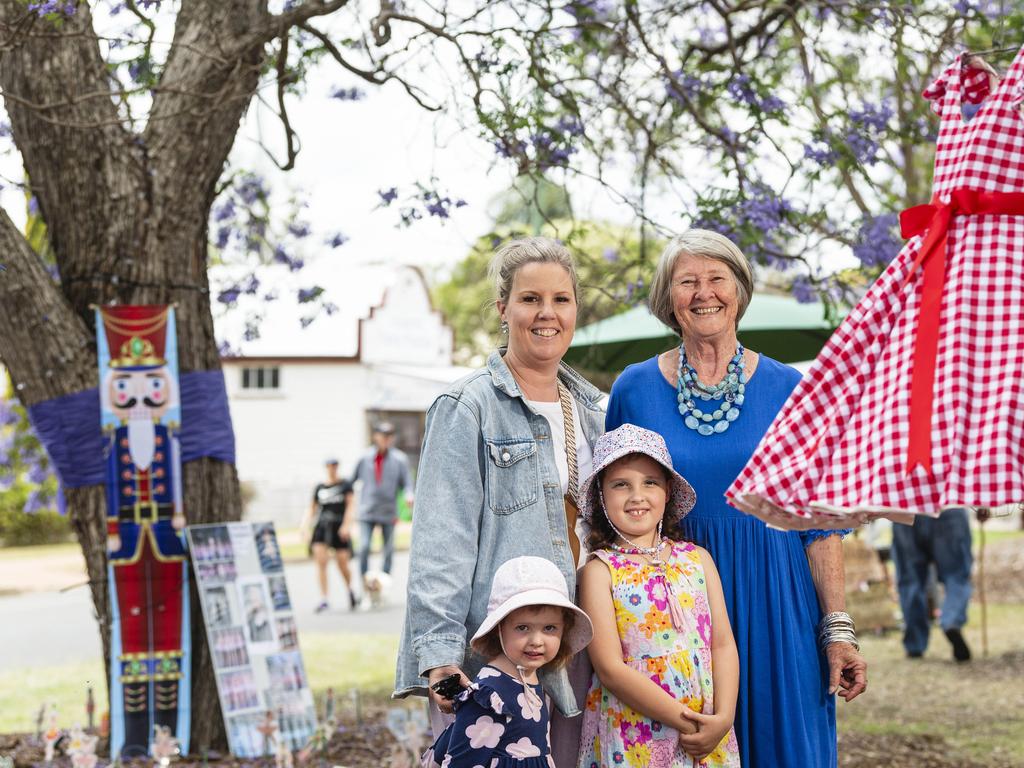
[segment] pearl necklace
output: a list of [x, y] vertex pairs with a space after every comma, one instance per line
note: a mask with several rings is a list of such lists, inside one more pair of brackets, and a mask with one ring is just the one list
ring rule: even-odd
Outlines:
[[625, 537], [619, 534], [621, 538], [633, 546], [626, 547], [616, 544], [611, 544], [610, 547], [617, 552], [621, 554], [632, 555], [642, 555], [648, 557], [652, 565], [658, 566], [663, 565], [660, 555], [660, 551], [664, 547], [665, 541], [658, 538], [654, 546], [650, 547], [642, 547], [635, 544]]
[[[736, 353], [728, 363], [726, 376], [716, 385], [706, 385], [700, 382], [695, 369], [687, 361], [684, 345], [680, 342], [677, 372], [677, 397], [678, 409], [687, 427], [704, 436], [725, 432], [739, 416], [744, 400], [745, 386], [747, 379], [745, 374], [744, 347], [738, 342]], [[702, 411], [697, 406], [697, 399], [704, 401], [721, 401], [713, 412]]]

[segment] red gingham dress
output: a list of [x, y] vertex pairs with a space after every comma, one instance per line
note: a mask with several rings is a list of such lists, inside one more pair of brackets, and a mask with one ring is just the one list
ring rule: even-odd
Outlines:
[[[785, 405], [726, 495], [733, 505], [778, 526], [788, 528], [842, 528], [891, 512], [935, 515], [950, 506], [996, 506], [1024, 501], [1024, 215], [955, 215], [947, 231], [946, 270], [939, 323], [931, 425], [931, 474], [918, 465], [908, 474], [907, 463], [912, 362], [921, 295], [922, 270], [910, 273], [924, 237], [918, 234], [909, 241], [833, 335]], [[992, 88], [987, 73], [958, 59], [923, 93], [941, 118], [932, 187], [940, 205], [949, 201], [952, 190], [967, 188], [991, 192], [1024, 192], [1024, 48], [1005, 77]], [[962, 105], [983, 103], [979, 111], [965, 123]]]

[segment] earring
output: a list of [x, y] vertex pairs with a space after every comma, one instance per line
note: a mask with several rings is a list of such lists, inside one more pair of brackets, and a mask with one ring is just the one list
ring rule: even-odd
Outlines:
[[507, 335], [509, 331], [509, 326], [507, 321], [503, 320], [500, 323], [500, 331], [503, 335]]

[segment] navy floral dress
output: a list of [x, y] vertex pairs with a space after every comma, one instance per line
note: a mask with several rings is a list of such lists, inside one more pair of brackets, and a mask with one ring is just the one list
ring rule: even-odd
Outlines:
[[550, 753], [549, 728], [549, 707], [540, 684], [529, 686], [537, 696], [527, 699], [521, 681], [490, 665], [484, 665], [475, 680], [455, 701], [455, 720], [425, 753], [421, 762], [424, 768], [555, 768]]

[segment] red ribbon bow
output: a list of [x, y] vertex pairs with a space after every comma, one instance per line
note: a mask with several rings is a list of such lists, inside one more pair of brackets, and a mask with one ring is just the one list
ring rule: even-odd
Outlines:
[[1024, 215], [1024, 193], [983, 192], [969, 189], [958, 189], [953, 192], [948, 203], [942, 205], [934, 198], [932, 203], [909, 208], [900, 214], [901, 231], [904, 239], [927, 233], [908, 275], [908, 282], [914, 277], [918, 266], [924, 266], [921, 302], [918, 317], [913, 360], [910, 409], [910, 425], [906, 471], [908, 475], [918, 464], [931, 473], [931, 435], [932, 405], [942, 292], [944, 287], [946, 263], [947, 233], [953, 217], [965, 215]]

